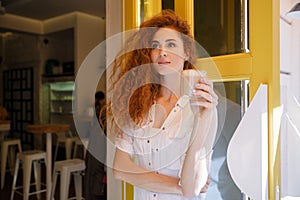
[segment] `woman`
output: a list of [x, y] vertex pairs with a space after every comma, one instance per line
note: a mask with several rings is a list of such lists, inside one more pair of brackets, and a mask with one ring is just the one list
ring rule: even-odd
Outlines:
[[[186, 69], [192, 69], [193, 52], [193, 42], [188, 24], [172, 11], [166, 10], [141, 24], [139, 31], [129, 38], [125, 46], [130, 49], [117, 57], [112, 72], [112, 81], [108, 106], [108, 116], [112, 126], [109, 133], [117, 133], [115, 141], [116, 149], [113, 168], [115, 177], [125, 181], [135, 186], [135, 199], [139, 200], [152, 199], [203, 199], [208, 181], [209, 151], [206, 146], [207, 138], [211, 138], [217, 132], [217, 116], [216, 112], [217, 96], [213, 91], [212, 82], [203, 78], [196, 84], [191, 97], [181, 94], [180, 88], [182, 71]], [[198, 110], [193, 113], [191, 106], [196, 106]]]

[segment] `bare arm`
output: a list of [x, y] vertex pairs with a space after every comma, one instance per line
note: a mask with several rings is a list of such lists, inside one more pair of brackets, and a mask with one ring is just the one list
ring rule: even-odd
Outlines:
[[191, 100], [191, 104], [199, 106], [199, 113], [195, 113], [195, 119], [194, 126], [190, 141], [190, 145], [187, 151], [185, 159], [182, 170], [181, 179], [180, 181], [182, 186], [183, 196], [189, 197], [193, 197], [197, 196], [205, 185], [207, 181], [208, 177], [208, 167], [210, 160], [210, 154], [215, 137], [217, 129], [217, 112], [216, 108], [217, 102], [217, 96], [214, 92], [212, 88], [212, 83], [206, 80], [204, 82], [200, 82], [194, 97], [195, 98]]
[[135, 164], [127, 153], [117, 149], [116, 150], [114, 161], [114, 167], [113, 171], [115, 178], [120, 179], [127, 182], [131, 184], [150, 191], [157, 192], [177, 194], [182, 194], [181, 188], [178, 184], [179, 179], [177, 178], [166, 176], [167, 175], [158, 174], [152, 171], [147, 170]]
[[217, 116], [215, 111], [214, 117], [210, 119], [206, 118], [207, 119], [199, 119], [194, 128], [193, 134], [192, 134], [190, 146], [187, 152], [183, 166], [181, 177], [181, 183], [183, 195], [187, 197], [192, 197], [197, 196], [205, 185], [207, 181], [208, 175], [208, 167], [210, 160], [210, 155], [208, 151], [212, 149], [205, 148], [211, 146], [203, 143], [208, 142], [205, 135], [208, 134], [215, 134], [217, 127], [215, 123], [208, 123], [209, 120], [213, 120]]

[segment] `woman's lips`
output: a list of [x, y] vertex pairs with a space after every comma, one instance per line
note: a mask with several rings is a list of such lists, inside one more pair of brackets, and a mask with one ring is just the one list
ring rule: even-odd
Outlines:
[[171, 63], [167, 61], [159, 61], [158, 64], [162, 65], [169, 64]]

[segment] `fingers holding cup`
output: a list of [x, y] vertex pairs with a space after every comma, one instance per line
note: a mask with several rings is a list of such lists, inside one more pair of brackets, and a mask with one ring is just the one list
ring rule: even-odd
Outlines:
[[201, 78], [199, 82], [195, 84], [193, 92], [191, 98], [191, 104], [206, 107], [210, 107], [212, 103], [212, 105], [216, 105], [218, 100], [218, 98], [215, 92], [214, 93], [213, 85], [212, 81], [209, 80], [205, 78]]
[[194, 113], [198, 113], [204, 108], [208, 108], [206, 109], [212, 108], [217, 105], [218, 99], [218, 98], [213, 89], [213, 82], [210, 80], [206, 78], [206, 71], [200, 70], [184, 70], [182, 74], [182, 78], [181, 89], [182, 94], [188, 95], [190, 98], [190, 104]]

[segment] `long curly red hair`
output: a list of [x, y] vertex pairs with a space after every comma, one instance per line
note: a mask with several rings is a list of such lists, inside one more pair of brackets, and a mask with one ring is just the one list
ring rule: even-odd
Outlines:
[[[160, 88], [159, 81], [159, 77], [155, 71], [150, 67], [143, 67], [142, 73], [140, 73], [138, 66], [146, 66], [151, 64], [151, 60], [150, 56], [152, 39], [156, 31], [160, 28], [167, 27], [175, 30], [182, 34], [185, 51], [190, 58], [184, 63], [184, 69], [189, 69], [193, 68], [192, 64], [193, 56], [193, 41], [189, 26], [186, 20], [177, 15], [172, 10], [163, 10], [161, 13], [142, 23], [139, 30], [129, 37], [125, 44], [126, 49], [124, 49], [119, 53], [114, 62], [110, 78], [111, 84], [109, 90], [109, 98], [107, 108], [107, 117], [111, 119], [112, 125], [125, 126], [132, 122], [136, 125], [140, 126], [144, 121], [147, 114], [155, 99], [158, 94]], [[117, 117], [115, 110], [117, 110]]]

